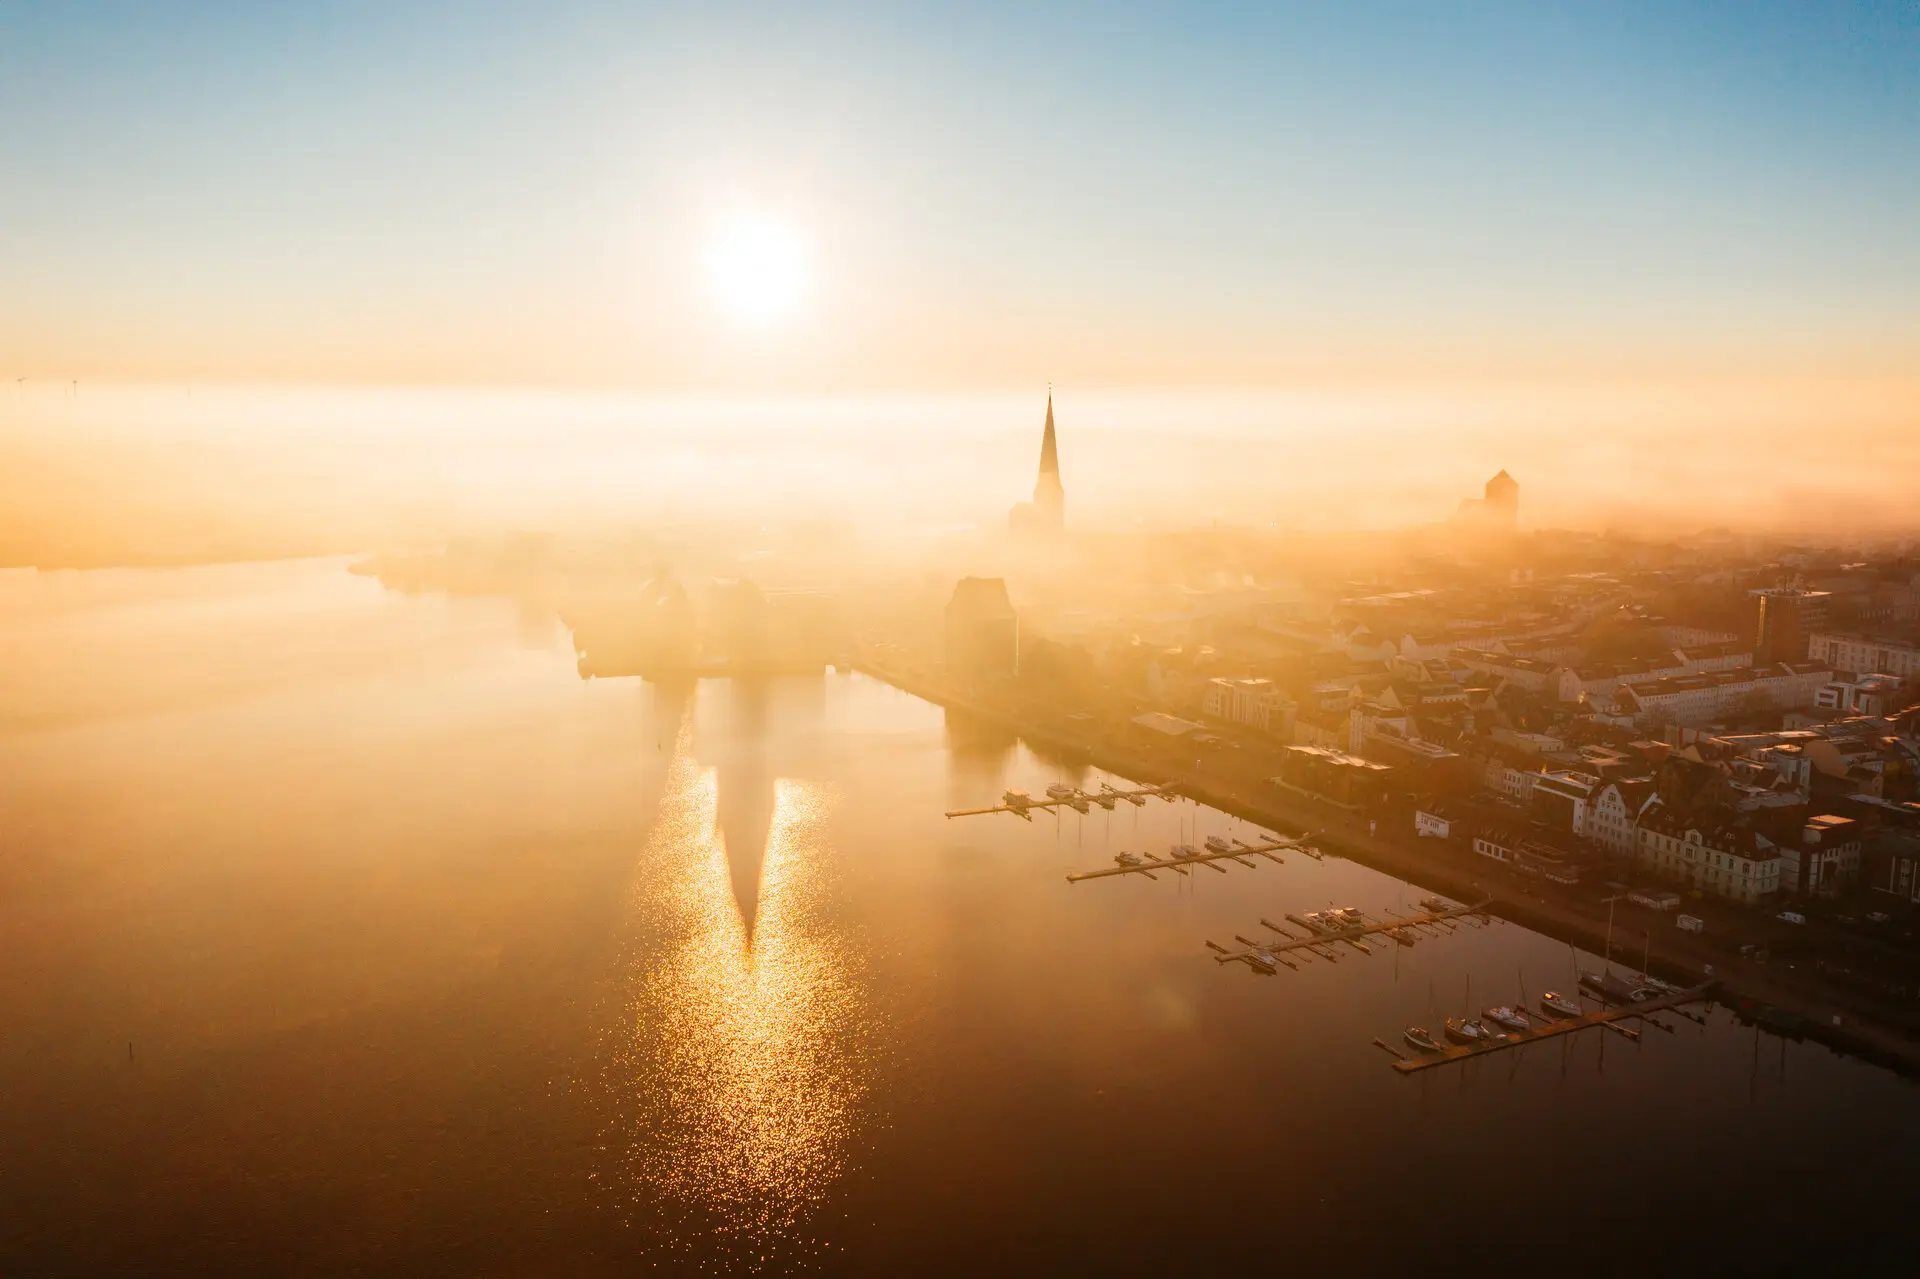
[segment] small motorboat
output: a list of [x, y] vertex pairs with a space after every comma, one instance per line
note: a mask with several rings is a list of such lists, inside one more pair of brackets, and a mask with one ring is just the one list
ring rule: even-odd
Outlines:
[[1447, 1018], [1444, 1024], [1444, 1032], [1448, 1039], [1460, 1044], [1473, 1045], [1491, 1042], [1496, 1036], [1482, 1021], [1469, 1019]]
[[1434, 1053], [1442, 1050], [1442, 1045], [1434, 1040], [1426, 1029], [1419, 1027], [1407, 1027], [1403, 1033], [1403, 1037], [1410, 1046], [1423, 1053]]
[[1204, 845], [1207, 851], [1214, 853], [1229, 853], [1233, 851], [1233, 845], [1225, 838], [1218, 835], [1210, 835], [1204, 841]]
[[1453, 908], [1453, 904], [1445, 899], [1437, 896], [1429, 896], [1420, 900], [1419, 905], [1431, 912], [1439, 913]]
[[1172, 857], [1178, 859], [1189, 859], [1200, 855], [1199, 851], [1190, 846], [1182, 844], [1169, 847], [1169, 852]]
[[1137, 867], [1143, 865], [1143, 860], [1140, 855], [1123, 851], [1115, 855], [1114, 860], [1117, 865], [1124, 867]]
[[1492, 1023], [1510, 1031], [1521, 1031], [1529, 1028], [1529, 1021], [1523, 1009], [1513, 1006], [1494, 1006], [1483, 1011], [1483, 1020]]
[[1583, 1010], [1576, 1000], [1564, 996], [1556, 992], [1549, 991], [1544, 994], [1540, 1001], [1541, 1008], [1548, 1013], [1557, 1017], [1572, 1018], [1584, 1015]]
[[1078, 789], [1063, 783], [1056, 783], [1048, 786], [1046, 792], [1050, 799], [1058, 801], [1063, 800], [1070, 800], [1078, 796]]
[[1030, 795], [1023, 790], [1011, 789], [1003, 793], [1002, 802], [1007, 806], [1019, 809], [1023, 809], [1032, 802]]

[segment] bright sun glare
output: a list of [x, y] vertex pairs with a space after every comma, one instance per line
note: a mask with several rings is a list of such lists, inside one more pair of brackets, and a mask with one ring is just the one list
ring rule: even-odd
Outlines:
[[751, 218], [736, 221], [723, 228], [708, 247], [707, 262], [709, 282], [720, 304], [735, 318], [763, 322], [792, 313], [800, 301], [807, 282], [805, 256], [799, 237], [790, 227], [771, 219]]

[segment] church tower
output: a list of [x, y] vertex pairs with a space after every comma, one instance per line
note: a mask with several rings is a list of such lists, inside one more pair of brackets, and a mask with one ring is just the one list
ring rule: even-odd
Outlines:
[[1058, 529], [1064, 525], [1064, 489], [1060, 478], [1051, 390], [1049, 391], [1038, 476], [1033, 495], [1033, 510], [1036, 523], [1049, 528]]

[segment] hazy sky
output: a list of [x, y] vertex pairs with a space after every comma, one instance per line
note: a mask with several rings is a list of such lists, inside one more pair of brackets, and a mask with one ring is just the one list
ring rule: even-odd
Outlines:
[[[942, 6], [219, 4], [0, 3], [0, 374], [43, 378], [585, 384], [642, 388], [983, 389], [1062, 382], [1193, 386], [1345, 381], [1775, 377], [1900, 382], [1920, 366], [1920, 5], [1811, 3]], [[792, 313], [749, 324], [715, 304], [702, 269], [719, 230], [743, 215], [779, 223], [801, 247], [807, 286]]]

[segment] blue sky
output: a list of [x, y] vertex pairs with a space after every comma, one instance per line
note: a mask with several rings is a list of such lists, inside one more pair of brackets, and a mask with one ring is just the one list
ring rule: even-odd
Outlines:
[[[704, 6], [0, 5], [0, 360], [29, 375], [108, 378], [927, 388], [1006, 387], [1048, 375], [1091, 382], [1244, 385], [1309, 381], [1771, 375], [1898, 377], [1920, 358], [1920, 4]], [[807, 244], [813, 291], [786, 331], [740, 333], [701, 296], [697, 265], [715, 226], [741, 211], [792, 225]]]

